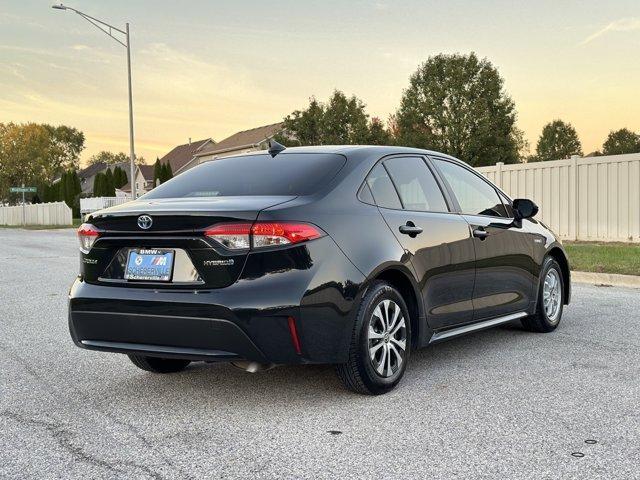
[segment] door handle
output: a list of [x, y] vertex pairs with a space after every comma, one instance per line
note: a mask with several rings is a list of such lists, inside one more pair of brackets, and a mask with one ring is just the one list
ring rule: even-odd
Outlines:
[[401, 225], [399, 228], [400, 233], [408, 235], [412, 237], [414, 237], [423, 232], [423, 228], [415, 226], [414, 222], [408, 221], [406, 225]]
[[480, 227], [473, 229], [473, 236], [480, 239], [481, 240], [483, 240], [489, 236], [489, 232], [487, 232], [483, 227]]

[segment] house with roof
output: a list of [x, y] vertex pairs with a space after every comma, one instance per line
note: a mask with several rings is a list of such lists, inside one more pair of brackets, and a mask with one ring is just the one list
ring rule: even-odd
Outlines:
[[[136, 169], [136, 175], [135, 179], [136, 185], [136, 197], [139, 197], [145, 193], [146, 193], [155, 187], [154, 182], [154, 166], [144, 164], [142, 165], [138, 165]], [[127, 182], [124, 186], [116, 190], [116, 196], [124, 196], [131, 197], [131, 183]]]
[[217, 143], [213, 142], [204, 145], [195, 152], [190, 160], [182, 165], [178, 168], [172, 168], [174, 176], [204, 162], [233, 155], [265, 149], [269, 140], [275, 135], [282, 131], [283, 124], [280, 122], [235, 133]]
[[190, 138], [188, 143], [177, 146], [160, 159], [161, 164], [170, 164], [173, 174], [176, 175], [179, 171], [183, 169], [185, 165], [189, 164], [196, 155], [203, 150], [212, 148], [216, 143], [210, 138], [208, 138], [192, 142]]
[[113, 171], [116, 167], [120, 167], [126, 173], [128, 180], [130, 176], [130, 166], [129, 162], [124, 162], [116, 164], [108, 164], [104, 162], [97, 162], [83, 169], [78, 172], [81, 188], [81, 196], [92, 196], [95, 179], [98, 174], [106, 172], [107, 168]]

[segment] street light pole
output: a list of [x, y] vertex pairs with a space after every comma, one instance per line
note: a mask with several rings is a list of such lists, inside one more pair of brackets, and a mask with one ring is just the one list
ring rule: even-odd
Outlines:
[[132, 99], [132, 87], [131, 66], [130, 43], [129, 23], [127, 21], [126, 26], [127, 61], [128, 77], [128, 90], [129, 112], [129, 125], [130, 147], [130, 184], [132, 197], [132, 201], [136, 199], [136, 193], [137, 187], [135, 179], [135, 163], [134, 140], [133, 108]]
[[[130, 36], [129, 23], [126, 23], [125, 31], [120, 29], [103, 21], [88, 15], [74, 8], [66, 6], [62, 4], [52, 6], [53, 9], [64, 10], [69, 10], [74, 12], [102, 31], [127, 49], [128, 92], [129, 112], [130, 161], [130, 182], [132, 199], [136, 199], [135, 168], [134, 133], [133, 120], [132, 85], [131, 69]], [[113, 35], [113, 30], [125, 36], [125, 43]]]

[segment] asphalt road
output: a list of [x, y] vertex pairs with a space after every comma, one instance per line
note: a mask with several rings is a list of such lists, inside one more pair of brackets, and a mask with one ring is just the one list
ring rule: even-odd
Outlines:
[[403, 382], [395, 391], [381, 397], [364, 397], [344, 391], [329, 366], [283, 367], [252, 375], [225, 364], [196, 364], [180, 375], [158, 376], [138, 370], [122, 355], [84, 351], [74, 346], [67, 331], [66, 294], [79, 266], [74, 231], [32, 231], [0, 229], [0, 478], [483, 478], [640, 479], [640, 291], [575, 284], [573, 304], [567, 308], [559, 330], [550, 334], [528, 334], [515, 325], [475, 334], [414, 353]]

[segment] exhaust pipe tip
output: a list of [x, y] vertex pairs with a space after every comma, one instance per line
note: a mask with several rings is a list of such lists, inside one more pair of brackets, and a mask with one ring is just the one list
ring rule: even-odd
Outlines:
[[275, 367], [275, 364], [266, 364], [250, 361], [234, 361], [230, 364], [237, 368], [245, 371], [251, 373], [256, 373], [261, 371], [265, 371]]

